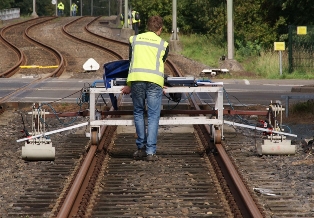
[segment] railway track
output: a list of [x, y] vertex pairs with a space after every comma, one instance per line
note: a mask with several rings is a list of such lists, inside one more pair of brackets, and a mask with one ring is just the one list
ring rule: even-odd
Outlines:
[[[189, 133], [174, 133], [160, 134], [159, 153], [161, 160], [157, 163], [147, 164], [147, 162], [133, 160], [132, 155], [134, 148], [134, 129], [129, 134], [121, 133], [114, 136], [112, 132], [106, 132], [99, 145], [92, 144], [88, 156], [83, 164], [85, 170], [81, 170], [77, 173], [80, 177], [72, 178], [73, 186], [68, 190], [68, 194], [59, 212], [54, 215], [60, 217], [70, 217], [74, 216], [85, 217], [109, 217], [150, 216], [154, 217], [165, 216], [199, 217], [207, 216], [211, 214], [222, 217], [262, 217], [254, 202], [240, 203], [239, 198], [231, 197], [235, 195], [228, 187], [231, 183], [225, 181], [221, 168], [223, 165], [217, 163], [213, 155], [210, 162], [206, 154], [207, 146], [209, 142], [208, 133], [203, 137], [203, 144], [199, 144], [193, 128]], [[91, 185], [87, 183], [86, 178], [90, 178]], [[94, 155], [96, 151], [105, 152], [100, 154]], [[237, 173], [229, 165], [230, 170], [235, 174]], [[235, 186], [245, 193], [244, 187], [240, 188]], [[220, 180], [211, 180], [218, 176]], [[226, 156], [222, 161], [226, 164]], [[121, 130], [117, 132], [126, 132]]]
[[[1, 37], [11, 48], [17, 52], [19, 59], [18, 63], [12, 68], [2, 73], [2, 77], [10, 77], [20, 70], [21, 65], [26, 63], [26, 56], [28, 60], [37, 59], [37, 56], [43, 57], [48, 56], [45, 60], [51, 60], [51, 53], [56, 59], [52, 62], [37, 63], [44, 67], [37, 69], [38, 68], [23, 69], [32, 73], [25, 73], [32, 75], [35, 79], [21, 87], [9, 93], [0, 100], [1, 104], [20, 94], [30, 89], [34, 88], [49, 78], [54, 77], [58, 77], [65, 74], [77, 74], [82, 71], [77, 67], [82, 65], [87, 60], [86, 55], [88, 49], [81, 45], [88, 45], [106, 52], [104, 54], [100, 53], [101, 58], [95, 60], [105, 63], [114, 60], [107, 57], [108, 54], [119, 60], [119, 59], [128, 58], [128, 43], [118, 40], [114, 40], [100, 35], [89, 30], [91, 25], [98, 22], [99, 17], [95, 18], [92, 17], [70, 18], [63, 19], [57, 27], [55, 20], [59, 18], [47, 18], [35, 19], [6, 27], [1, 30]], [[55, 41], [45, 35], [51, 35], [50, 31], [56, 31], [52, 36], [64, 34], [73, 39], [72, 42], [62, 39], [57, 48]], [[166, 73], [171, 76], [174, 69], [174, 64], [169, 60], [166, 61]], [[58, 67], [49, 74], [49, 69], [43, 69], [46, 66], [53, 65]], [[20, 35], [26, 35], [27, 41], [18, 39]], [[69, 50], [74, 50], [72, 56], [67, 55]], [[41, 53], [34, 53], [34, 48], [38, 48]], [[83, 53], [85, 58], [80, 58], [81, 54], [78, 54], [79, 50]], [[77, 43], [82, 43], [78, 46], [73, 44], [73, 40]], [[11, 33], [15, 37], [9, 37]], [[78, 64], [77, 60], [82, 62]], [[73, 59], [76, 55], [78, 58]], [[89, 54], [89, 57], [94, 56]], [[39, 49], [42, 47], [46, 49]], [[6, 39], [10, 38], [10, 41]], [[20, 34], [15, 34], [17, 32]], [[36, 63], [36, 61], [31, 62]]]
[[[310, 188], [304, 180], [304, 175], [302, 171], [308, 174], [308, 164], [313, 161], [307, 161], [308, 155], [303, 153], [295, 154], [300, 157], [278, 156], [273, 156], [263, 157], [256, 155], [255, 149], [255, 145], [261, 143], [261, 135], [257, 134], [253, 131], [249, 132], [246, 130], [240, 130], [240, 131], [227, 135], [225, 145], [224, 145], [227, 152], [232, 158], [232, 160], [242, 174], [243, 180], [251, 181], [248, 185], [248, 189], [254, 192], [255, 198], [264, 205], [265, 215], [267, 217], [312, 217], [314, 212], [310, 209], [311, 205], [310, 201], [306, 200], [306, 193], [310, 193]], [[300, 161], [294, 160], [296, 159], [302, 160]]]
[[[197, 215], [206, 216], [210, 214], [217, 214], [222, 217], [226, 217], [242, 216], [238, 204], [228, 204], [225, 194], [230, 192], [226, 191], [227, 185], [221, 187], [221, 182], [217, 179], [213, 167], [206, 157], [202, 157], [205, 153], [205, 146], [201, 147], [197, 142], [194, 130], [192, 130], [186, 139], [177, 144], [172, 141], [172, 147], [167, 145], [172, 137], [181, 138], [185, 133], [171, 135], [167, 134], [161, 138], [161, 147], [165, 147], [160, 149], [161, 155], [160, 168], [154, 173], [151, 169], [155, 169], [154, 165], [148, 165], [141, 161], [135, 161], [131, 159], [131, 163], [136, 163], [128, 170], [122, 170], [130, 180], [133, 185], [139, 186], [139, 195], [133, 197], [142, 199], [147, 206], [138, 211], [139, 206], [135, 206], [132, 210], [132, 205], [125, 206], [126, 199], [119, 200], [114, 205], [122, 205], [122, 210], [113, 210], [108, 217], [130, 216], [131, 214], [150, 215], [152, 216], [160, 214], [172, 215], [185, 214], [186, 216]], [[89, 144], [86, 155], [83, 155], [82, 161], [72, 174], [73, 176], [69, 183], [63, 191], [52, 210], [53, 216], [61, 217], [80, 216], [87, 216], [86, 211], [93, 211], [96, 206], [95, 211], [100, 211], [105, 207], [102, 202], [108, 200], [108, 192], [113, 189], [117, 190], [118, 199], [121, 192], [119, 185], [114, 187], [108, 186], [106, 192], [102, 193], [103, 199], [95, 198], [100, 192], [96, 193], [95, 185], [111, 183], [114, 185], [119, 181], [121, 187], [125, 181], [120, 178], [116, 178], [116, 174], [121, 170], [117, 167], [130, 160], [129, 153], [133, 147], [133, 143], [128, 142], [128, 148], [124, 144], [127, 142], [119, 141], [120, 136], [113, 142], [112, 135], [116, 134], [112, 127], [104, 127], [102, 134], [104, 134], [100, 143], [92, 140]], [[34, 211], [35, 205], [41, 205], [42, 210], [41, 213], [52, 206], [40, 200], [34, 205], [27, 200], [34, 198], [28, 196], [23, 200], [19, 201], [15, 204], [15, 208], [29, 208], [25, 212], [29, 215], [34, 216], [38, 216], [38, 210]], [[72, 28], [77, 29], [76, 22], [81, 27], [83, 21], [90, 25], [92, 19], [80, 18], [71, 21], [62, 27], [63, 33], [77, 41], [83, 41], [94, 46], [98, 44], [86, 40], [69, 33]], [[153, 178], [148, 178], [146, 186], [140, 188], [136, 169], [138, 168], [137, 164], [142, 162], [142, 168], [138, 173], [144, 176], [146, 171]], [[168, 69], [172, 71], [171, 75], [180, 75], [175, 66], [169, 61], [167, 62]], [[109, 167], [114, 168], [101, 182], [102, 177], [98, 174]], [[160, 180], [160, 184], [154, 187], [157, 178], [155, 174], [161, 174], [162, 178], [168, 176], [169, 181]], [[34, 192], [41, 199], [41, 190], [27, 189], [26, 192]], [[189, 181], [186, 189], [181, 189], [182, 185], [181, 181]], [[122, 195], [132, 195], [133, 191], [126, 193], [122, 189]], [[167, 200], [172, 196], [172, 205], [168, 205]], [[10, 215], [23, 215], [19, 211], [18, 213], [11, 212]], [[135, 134], [121, 136], [129, 139]], [[170, 182], [174, 184], [164, 186], [163, 183]], [[117, 145], [113, 146], [112, 143], [122, 143], [120, 147]], [[163, 202], [161, 205], [157, 203], [159, 198]], [[181, 162], [181, 166], [177, 167], [177, 161]], [[105, 210], [112, 208], [112, 204], [110, 204]], [[127, 46], [126, 42], [125, 44], [117, 41], [117, 43]], [[174, 194], [180, 189], [181, 194]], [[123, 210], [130, 210], [125, 213], [120, 211]], [[163, 162], [163, 152], [166, 157]], [[162, 208], [167, 206], [166, 212]], [[165, 145], [163, 146], [163, 140], [165, 140]], [[148, 191], [150, 186], [152, 191]], [[174, 212], [173, 208], [178, 208]], [[101, 37], [97, 36], [98, 41]], [[93, 138], [94, 132], [91, 132]], [[191, 146], [197, 146], [192, 149]], [[163, 169], [161, 166], [167, 166]], [[103, 163], [107, 161], [107, 165]], [[224, 187], [225, 191], [221, 191]], [[93, 216], [91, 212], [89, 216]], [[186, 140], [190, 138], [191, 141]], [[75, 26], [70, 28], [71, 25]], [[203, 175], [204, 171], [206, 176]]]
[[[27, 216], [40, 217], [189, 217], [262, 217], [311, 216], [313, 212], [302, 212], [301, 203], [293, 199], [293, 192], [283, 188], [281, 183], [277, 183], [276, 198], [258, 193], [249, 185], [250, 181], [256, 181], [255, 187], [261, 187], [274, 188], [269, 183], [269, 177], [274, 184], [277, 177], [273, 176], [274, 170], [262, 171], [267, 165], [263, 159], [253, 155], [252, 149], [245, 153], [241, 152], [247, 147], [253, 144], [243, 143], [246, 139], [240, 139], [234, 143], [235, 132], [224, 131], [225, 141], [218, 140], [214, 146], [211, 131], [207, 126], [195, 125], [188, 128], [162, 126], [159, 137], [158, 154], [161, 161], [150, 163], [140, 160], [133, 160], [132, 155], [135, 148], [134, 128], [112, 127], [105, 127], [101, 130], [104, 136], [100, 142], [90, 141], [85, 136], [85, 129], [81, 129], [77, 132], [68, 131], [61, 135], [52, 136], [53, 143], [58, 145], [56, 160], [52, 162], [25, 162], [23, 166], [25, 171], [32, 173], [24, 178], [24, 191], [7, 210], [7, 217]], [[69, 20], [64, 21], [63, 30], [69, 33], [75, 32], [83, 22], [87, 30], [92, 22], [96, 22], [97, 18], [83, 18], [75, 21], [69, 26]], [[173, 75], [180, 73], [171, 61], [167, 61], [167, 70]], [[105, 39], [95, 36], [91, 43], [104, 43]], [[76, 44], [81, 36], [85, 41], [92, 37], [75, 35]], [[194, 104], [191, 108], [198, 108], [199, 99], [189, 101]], [[290, 209], [284, 201], [289, 200], [295, 207]], [[256, 162], [256, 171], [252, 170], [251, 158]], [[264, 172], [261, 179], [259, 171]], [[234, 157], [228, 160], [228, 154]], [[86, 121], [81, 117], [80, 122]], [[34, 28], [30, 34], [34, 35]], [[260, 206], [266, 203], [267, 207]], [[250, 172], [247, 176], [244, 172]]]
[[[55, 62], [38, 63], [38, 65], [53, 65], [58, 66], [57, 69], [52, 72], [47, 74], [47, 69], [35, 69], [37, 68], [26, 69], [26, 71], [31, 71], [33, 76], [36, 73], [38, 78], [10, 93], [0, 99], [0, 104], [8, 101], [13, 97], [19, 95], [19, 94], [35, 87], [49, 78], [54, 77], [58, 77], [67, 72], [67, 71], [79, 73], [76, 60], [72, 60], [74, 55], [70, 56], [68, 54], [69, 46], [75, 48], [82, 47], [84, 56], [86, 57], [86, 51], [96, 47], [104, 52], [98, 55], [102, 57], [97, 60], [105, 62], [124, 58], [120, 54], [105, 47], [99, 41], [99, 37], [92, 36], [94, 40], [91, 37], [90, 31], [86, 31], [87, 25], [91, 25], [97, 18], [82, 17], [74, 19], [73, 18], [65, 19], [61, 22], [62, 26], [59, 28], [59, 32], [73, 39], [71, 42], [64, 40], [66, 44], [61, 44], [57, 49], [55, 43], [55, 42], [48, 37], [44, 38], [41, 34], [46, 35], [48, 30], [55, 29], [55, 18], [46, 18], [36, 19], [18, 24], [12, 25], [2, 29], [1, 34], [2, 38], [10, 47], [16, 51], [19, 60], [16, 65], [5, 72], [1, 73], [2, 77], [10, 77], [20, 70], [21, 65], [26, 63], [26, 58], [29, 60], [36, 59], [37, 56], [42, 57], [49, 56], [49, 61], [51, 58], [51, 53], [56, 58]], [[79, 58], [81, 62], [79, 65], [82, 66], [83, 64], [88, 58]], [[28, 40], [20, 40], [20, 35], [25, 35]], [[85, 38], [81, 36], [89, 33], [89, 40], [83, 39]], [[42, 53], [35, 53], [33, 48], [37, 48]], [[107, 42], [105, 37], [102, 37], [108, 45], [113, 43], [107, 40]], [[42, 47], [50, 51], [47, 55], [45, 50], [39, 48]], [[76, 34], [78, 26], [82, 29], [79, 29], [80, 35]], [[72, 33], [66, 29], [72, 27]], [[117, 45], [122, 42], [116, 41]], [[76, 42], [81, 43], [78, 47]], [[73, 49], [74, 52], [80, 49]], [[108, 57], [108, 55], [113, 57], [114, 59]], [[10, 37], [10, 41], [6, 39]], [[15, 37], [11, 37], [12, 34]], [[20, 34], [15, 34], [17, 32]]]
[[[35, 27], [40, 24], [51, 20], [56, 18], [50, 17], [38, 18], [23, 22], [19, 24], [15, 24], [2, 29], [0, 34], [2, 39], [11, 49], [15, 51], [18, 60], [16, 64], [12, 67], [5, 71], [0, 74], [1, 77], [10, 77], [18, 72], [21, 74], [28, 74], [29, 68], [20, 68], [25, 64], [29, 66], [32, 70], [32, 74], [39, 75], [41, 70], [36, 67], [32, 68], [31, 66], [41, 66], [45, 67], [50, 66], [58, 66], [57, 68], [47, 69], [46, 70], [50, 77], [53, 76], [60, 76], [63, 71], [64, 66], [63, 57], [57, 51], [50, 47], [30, 37], [29, 33], [30, 29]], [[23, 35], [25, 39], [20, 39]]]
[[[93, 31], [89, 30], [89, 26], [96, 25], [97, 25], [98, 20], [102, 17], [86, 17], [76, 21], [75, 23], [66, 25], [63, 29], [67, 32], [71, 34], [72, 38], [74, 36], [91, 44], [91, 45], [98, 46], [102, 46], [105, 50], [109, 52], [119, 60], [122, 59], [128, 59], [129, 51], [128, 52], [128, 47], [126, 47], [126, 43], [116, 40], [110, 39], [108, 38], [95, 33]], [[84, 27], [84, 32], [79, 29], [83, 27]]]

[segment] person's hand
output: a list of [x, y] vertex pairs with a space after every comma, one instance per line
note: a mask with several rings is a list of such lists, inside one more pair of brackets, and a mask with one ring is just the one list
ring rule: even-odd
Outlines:
[[167, 94], [165, 93], [165, 89], [169, 88], [167, 86], [163, 86], [163, 94]]
[[122, 94], [129, 94], [131, 91], [131, 87], [127, 86], [124, 86], [121, 90]]

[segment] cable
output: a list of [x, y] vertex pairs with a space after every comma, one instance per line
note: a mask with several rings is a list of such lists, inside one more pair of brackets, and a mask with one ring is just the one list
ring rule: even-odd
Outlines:
[[[250, 122], [244, 119], [239, 115], [236, 116], [242, 121], [242, 122], [247, 124], [253, 126], [257, 127], [258, 125], [250, 123]], [[231, 103], [229, 98], [228, 95], [227, 91], [223, 87], [224, 93], [225, 95], [231, 108], [232, 108], [233, 111], [234, 109], [234, 108]], [[277, 119], [276, 120], [273, 112], [271, 108], [268, 112], [267, 117], [269, 113], [271, 113], [271, 117], [273, 118], [275, 122], [279, 123]], [[281, 130], [282, 130], [284, 126], [288, 128], [289, 129], [289, 133], [292, 133], [291, 128], [287, 125], [278, 125]], [[237, 99], [239, 103], [241, 103], [244, 107], [244, 104], [240, 102], [240, 100], [234, 96], [232, 95], [233, 97]]]
[[[167, 99], [168, 97], [168, 110], [172, 110], [177, 107], [179, 103], [188, 99], [193, 93], [190, 93], [186, 98], [182, 99], [182, 97], [181, 93], [169, 93], [172, 94], [180, 94], [180, 97], [177, 96], [177, 97], [172, 98], [170, 94], [169, 98], [165, 93], [164, 95]], [[177, 104], [171, 108], [169, 108], [169, 102], [171, 101], [176, 102]]]
[[[42, 105], [37, 108], [38, 112], [38, 116], [40, 113], [40, 109], [41, 111], [42, 106], [47, 105], [52, 110], [55, 115], [55, 116], [60, 123], [64, 126], [67, 126], [75, 122], [78, 116], [77, 114], [70, 122], [66, 123], [61, 120], [57, 114], [57, 113], [52, 106], [48, 103], [42, 103]], [[46, 124], [46, 123], [40, 116], [39, 118], [41, 123]], [[81, 105], [80, 108], [81, 110]]]
[[[234, 110], [235, 110], [231, 103], [229, 98], [228, 95], [228, 94], [224, 87], [223, 86], [223, 90], [229, 104], [233, 111]], [[241, 117], [240, 115], [236, 114], [236, 115], [240, 120], [241, 121], [246, 124], [248, 125], [257, 126], [254, 124], [252, 124], [246, 120]], [[236, 99], [241, 103], [237, 98]]]
[[[67, 96], [54, 101], [49, 103], [41, 103], [41, 105], [37, 108], [38, 112], [39, 115], [40, 113], [40, 111], [43, 106], [46, 105], [51, 109], [57, 119], [63, 126], [67, 126], [73, 123], [77, 120], [78, 114], [70, 121], [66, 123], [61, 120], [57, 114], [57, 113], [53, 107], [52, 107], [51, 103], [55, 103], [59, 101], [69, 97], [79, 92], [81, 92], [81, 96], [76, 99], [76, 102], [79, 107], [79, 111], [81, 111], [82, 105], [85, 103], [89, 102], [89, 92], [87, 91], [90, 87], [90, 84], [88, 83], [84, 83], [84, 87], [78, 91], [75, 92]], [[48, 127], [47, 123], [39, 116], [40, 122], [44, 124]], [[88, 84], [88, 86], [85, 85]]]

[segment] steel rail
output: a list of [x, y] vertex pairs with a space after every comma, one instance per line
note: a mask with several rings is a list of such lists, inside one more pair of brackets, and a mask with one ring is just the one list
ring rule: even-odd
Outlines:
[[[83, 185], [84, 182], [86, 178], [86, 175], [88, 175], [89, 171], [93, 171], [93, 167], [90, 167], [97, 157], [96, 156], [97, 151], [99, 151], [103, 150], [104, 142], [105, 142], [105, 138], [104, 136], [108, 126], [102, 126], [100, 129], [100, 133], [101, 137], [100, 141], [98, 145], [95, 145], [91, 144], [86, 157], [80, 169], [79, 168], [79, 172], [75, 178], [73, 184], [70, 189], [70, 190], [65, 199], [57, 216], [58, 218], [62, 218], [71, 217], [77, 213], [78, 211], [78, 204], [80, 203], [81, 199], [82, 198], [78, 198], [79, 193], [84, 193], [86, 189], [87, 185], [88, 184]], [[114, 110], [113, 106], [112, 108], [111, 106], [110, 111]], [[121, 97], [117, 100], [121, 101]], [[111, 117], [109, 114], [108, 118]]]
[[26, 62], [25, 57], [22, 51], [17, 47], [12, 44], [7, 40], [5, 38], [5, 32], [9, 30], [10, 28], [32, 21], [40, 19], [40, 17], [29, 20], [28, 20], [18, 23], [13, 24], [8, 26], [1, 29], [0, 34], [1, 40], [8, 46], [13, 49], [16, 54], [17, 54], [18, 62], [11, 68], [5, 72], [1, 73], [0, 76], [1, 77], [3, 77], [7, 78], [12, 76], [13, 75], [18, 71], [19, 67], [20, 66]]
[[[81, 42], [85, 42], [85, 43], [95, 47], [98, 48], [102, 49], [109, 53], [109, 54], [113, 56], [119, 60], [122, 60], [123, 58], [120, 54], [98, 44], [82, 39], [70, 34], [66, 29], [69, 25], [71, 25], [76, 22], [84, 18], [85, 17], [81, 17], [77, 19], [72, 21], [67, 24], [63, 26], [62, 30], [65, 34], [71, 38], [72, 38]], [[91, 22], [93, 22], [99, 18], [97, 17]], [[85, 25], [85, 30], [87, 29]], [[87, 24], [88, 25], [91, 23]]]
[[[86, 157], [79, 171], [79, 172], [75, 178], [73, 184], [70, 189], [58, 213], [57, 218], [62, 218], [71, 217], [77, 214], [78, 208], [77, 204], [80, 202], [81, 198], [79, 198], [79, 193], [82, 193], [86, 188], [86, 183], [83, 188], [83, 185], [84, 181], [89, 169], [91, 169], [92, 162], [96, 162], [94, 158], [97, 150], [99, 150], [101, 150], [103, 145], [104, 137], [102, 137], [99, 146], [101, 146], [97, 149], [97, 145], [91, 145], [91, 148], [90, 148]], [[101, 130], [101, 135], [103, 136], [107, 128], [106, 126], [102, 126], [100, 132]], [[122, 99], [121, 95], [120, 94], [118, 102]], [[109, 111], [113, 111], [113, 107], [111, 107]], [[107, 116], [110, 117], [110, 115]]]
[[[263, 217], [240, 177], [237, 172], [231, 161], [221, 144], [216, 144], [217, 150], [222, 161], [230, 176], [237, 187], [238, 193], [233, 193], [234, 195], [238, 194], [242, 198], [243, 202], [237, 202], [238, 206], [241, 210], [243, 217], [249, 216], [250, 217]], [[74, 203], [80, 201], [75, 199], [81, 192], [82, 184], [84, 183], [85, 177], [88, 173], [87, 171], [90, 167], [93, 161], [95, 161], [94, 157], [97, 150], [97, 145], [92, 145], [88, 152], [88, 154], [77, 177], [76, 177], [67, 197], [66, 198], [59, 212], [57, 217], [68, 217], [76, 215], [77, 209], [74, 208]], [[167, 60], [167, 64], [175, 76], [182, 76], [175, 66], [171, 61]], [[200, 110], [199, 106], [197, 105], [195, 101], [191, 98], [194, 105], [197, 110]], [[211, 131], [208, 125], [205, 125], [208, 134], [211, 134]], [[242, 204], [246, 205], [245, 210], [243, 210]], [[102, 137], [101, 141], [104, 139]]]
[[[225, 175], [226, 178], [231, 178], [234, 184], [230, 183], [229, 182], [229, 187], [234, 197], [241, 196], [241, 199], [237, 198], [236, 202], [243, 216], [243, 217], [262, 218], [263, 218], [263, 216], [260, 211], [258, 207], [254, 201], [252, 197], [238, 173], [231, 160], [221, 143], [218, 143], [214, 145], [217, 150], [220, 156], [216, 156], [216, 159], [221, 159], [221, 161], [216, 161], [223, 164], [223, 166], [220, 165], [221, 169], [223, 167], [227, 168], [225, 172], [228, 172], [228, 175]], [[200, 110], [200, 108], [193, 97], [192, 95], [190, 100], [193, 104], [195, 106], [196, 110]], [[209, 135], [213, 135], [214, 134], [211, 129], [209, 125], [204, 125], [204, 126], [206, 130]], [[231, 187], [235, 188], [237, 192], [235, 193]], [[243, 205], [245, 205], [245, 208], [243, 208]], [[241, 202], [238, 201], [241, 200]]]
[[[112, 42], [122, 45], [129, 46], [129, 43], [125, 42], [123, 42], [109, 38], [103, 36], [93, 32], [89, 30], [89, 26], [94, 22], [100, 18], [99, 16], [92, 21], [86, 25], [85, 30], [91, 34], [99, 38]], [[172, 76], [183, 76], [182, 74], [172, 61], [168, 58], [165, 63], [165, 64], [170, 70], [174, 75]]]
[[[0, 77], [4, 77], [6, 78], [10, 77], [16, 73], [21, 65], [25, 64], [26, 60], [25, 54], [17, 47], [5, 39], [5, 32], [10, 28], [14, 26], [17, 26], [31, 21], [35, 21], [40, 19], [44, 19], [41, 21], [32, 25], [31, 25], [24, 30], [23, 34], [26, 38], [28, 40], [32, 42], [33, 43], [38, 44], [41, 46], [54, 53], [56, 53], [56, 52], [53, 48], [43, 44], [33, 39], [28, 35], [28, 31], [33, 27], [35, 27], [35, 26], [51, 20], [56, 19], [55, 17], [46, 17], [44, 18], [36, 18], [22, 22], [11, 25], [6, 27], [2, 29], [0, 34], [1, 38], [5, 43], [6, 44], [14, 50], [17, 55], [19, 60], [18, 61], [14, 66], [5, 72], [1, 73]], [[55, 74], [63, 71], [63, 64], [59, 57], [60, 67], [51, 75], [55, 75]]]
[[[45, 22], [51, 21], [52, 20], [57, 18], [55, 17], [51, 17], [40, 22], [32, 25], [26, 28], [24, 32], [25, 37], [32, 42], [41, 46], [45, 48], [54, 54], [58, 61], [58, 68], [51, 73], [41, 78], [39, 78], [17, 89], [0, 99], [0, 103], [3, 103], [16, 96], [28, 89], [39, 83], [44, 81], [51, 77], [60, 76], [64, 70], [65, 68], [65, 62], [63, 57], [61, 53], [49, 46], [45, 45], [45, 44], [38, 41], [29, 36], [29, 33], [30, 29]], [[23, 52], [18, 48], [6, 40], [6, 41], [11, 47], [20, 52], [21, 58], [17, 64], [6, 72], [2, 73], [0, 76], [4, 76], [9, 77], [18, 71], [19, 66], [20, 66], [25, 62], [25, 58]], [[1, 31], [1, 36], [3, 40], [5, 40], [4, 36], [4, 32]], [[18, 24], [14, 24], [14, 26], [20, 25], [22, 23], [16, 23]], [[7, 27], [12, 27], [13, 25], [9, 26]], [[23, 23], [27, 22], [26, 20], [25, 22], [21, 22]]]
[[39, 45], [43, 47], [49, 51], [56, 57], [58, 64], [58, 68], [46, 77], [59, 77], [64, 72], [65, 66], [65, 62], [62, 54], [57, 50], [35, 39], [34, 39], [29, 35], [29, 31], [33, 28], [47, 21], [50, 21], [57, 18], [58, 17], [54, 17], [50, 19], [42, 22], [36, 23], [36, 24], [29, 27], [25, 30], [24, 34], [28, 39], [34, 43]]
[[111, 42], [116, 43], [120, 45], [128, 46], [128, 43], [124, 42], [109, 38], [103, 36], [91, 31], [90, 29], [89, 31], [89, 27], [96, 21], [102, 17], [100, 16], [98, 17], [97, 17], [86, 25], [85, 28], [86, 31], [91, 34], [98, 38], [106, 40]]
[[[58, 61], [58, 68], [50, 74], [45, 76], [45, 77], [34, 80], [28, 84], [25, 85], [13, 91], [0, 99], [0, 103], [3, 103], [25, 91], [32, 87], [36, 84], [42, 82], [51, 77], [60, 76], [65, 69], [65, 62], [63, 57], [61, 53], [53, 48], [42, 43], [30, 37], [28, 32], [31, 28], [44, 22], [49, 21], [57, 17], [52, 17], [39, 23], [32, 25], [26, 29], [25, 28], [24, 34], [28, 39], [34, 43], [38, 44], [50, 50], [56, 57]], [[15, 49], [20, 58], [19, 62], [12, 68], [6, 72], [2, 73], [0, 76], [4, 76], [8, 77], [14, 74], [23, 63], [25, 63], [25, 58], [23, 52], [18, 48], [10, 43], [5, 39], [4, 34], [8, 27], [17, 26], [28, 21], [23, 22], [19, 23], [9, 26], [5, 28], [1, 29], [1, 38], [10, 46]], [[83, 17], [77, 19], [68, 23], [68, 24], [64, 25], [62, 29], [63, 33], [72, 38], [74, 38], [79, 41], [104, 49], [109, 52], [108, 49], [94, 43], [89, 42], [76, 37], [72, 35], [66, 31], [66, 27], [70, 25], [76, 21], [82, 19]], [[114, 52], [110, 52], [119, 59], [122, 59], [122, 56]], [[38, 19], [40, 18], [35, 18]]]

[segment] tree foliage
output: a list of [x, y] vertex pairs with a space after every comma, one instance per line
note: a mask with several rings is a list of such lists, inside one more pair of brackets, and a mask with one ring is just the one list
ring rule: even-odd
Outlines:
[[[314, 15], [313, 11], [314, 7], [310, 0], [280, 0], [276, 1], [270, 0], [234, 0], [234, 35], [237, 45], [245, 46], [248, 45], [257, 45], [263, 47], [268, 47], [272, 45], [275, 40], [287, 40], [288, 25], [311, 25], [314, 21]], [[228, 0], [177, 0], [177, 25], [183, 33], [187, 34], [192, 33], [213, 35], [219, 44], [226, 41], [227, 21], [227, 4]], [[132, 6], [137, 8], [143, 16], [141, 17], [147, 17], [154, 14], [158, 14], [164, 18], [165, 22], [165, 29], [171, 32], [172, 20], [172, 0], [157, 0], [149, 1], [141, 0], [131, 1]]]
[[11, 3], [15, 2], [13, 1], [15, 0], [0, 0], [0, 10], [5, 9], [7, 9], [11, 7]]
[[[255, 45], [264, 47], [268, 47], [272, 45], [274, 41], [281, 40], [287, 40], [288, 25], [312, 25], [314, 22], [314, 5], [311, 0], [233, 0], [234, 16], [234, 34], [236, 45], [240, 46]], [[222, 45], [226, 43], [227, 21], [227, 4], [229, 0], [177, 0], [177, 26], [182, 34], [203, 34], [215, 39], [217, 43]], [[164, 32], [172, 32], [172, 6], [173, 0], [129, 0], [130, 7], [140, 12], [141, 16], [141, 30], [144, 31], [147, 18], [153, 15], [159, 15], [163, 17], [164, 21]], [[120, 0], [82, 0], [82, 9], [84, 17], [90, 15], [97, 16], [101, 15], [105, 16], [118, 14], [118, 7]], [[19, 7], [22, 15], [27, 15], [32, 13], [32, 6], [33, 0], [0, 0], [0, 9]], [[55, 5], [51, 5], [51, 0], [36, 0], [36, 11], [39, 16], [50, 16], [55, 14]], [[70, 0], [63, 0], [65, 7], [65, 15], [69, 15], [70, 11]], [[80, 11], [80, 0], [72, 0], [78, 5]]]

